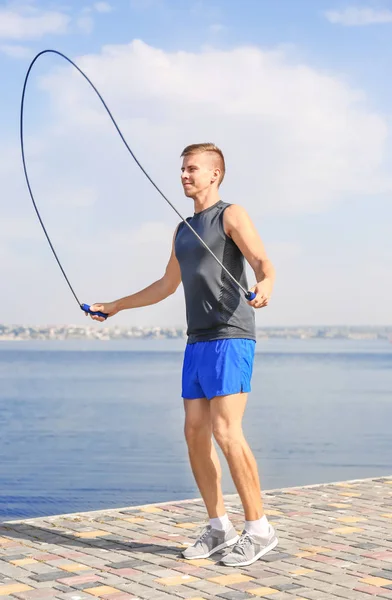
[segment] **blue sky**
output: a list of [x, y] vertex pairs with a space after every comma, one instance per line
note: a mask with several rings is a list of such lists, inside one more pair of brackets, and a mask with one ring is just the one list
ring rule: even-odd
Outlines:
[[[222, 199], [243, 204], [254, 219], [278, 272], [273, 303], [257, 315], [258, 325], [333, 324], [391, 324], [392, 211], [391, 92], [392, 10], [391, 2], [299, 1], [282, 0], [204, 1], [126, 0], [106, 2], [44, 2], [32, 1], [0, 3], [0, 75], [2, 83], [1, 109], [0, 172], [3, 193], [0, 229], [0, 276], [8, 292], [2, 295], [0, 323], [86, 323], [67, 289], [32, 212], [22, 175], [18, 143], [18, 112], [22, 82], [31, 58], [42, 49], [54, 47], [76, 60], [102, 92], [137, 156], [184, 215], [193, 212], [179, 185], [179, 155], [184, 145], [196, 141], [215, 141], [225, 152], [229, 172], [222, 190]], [[142, 178], [124, 151], [104, 113], [85, 83], [55, 57], [45, 56], [34, 71], [27, 94], [26, 135], [30, 171], [37, 200], [70, 279], [84, 302], [107, 301], [140, 289], [163, 274], [177, 217]], [[110, 324], [183, 324], [185, 317], [181, 290], [161, 305], [119, 314]]]

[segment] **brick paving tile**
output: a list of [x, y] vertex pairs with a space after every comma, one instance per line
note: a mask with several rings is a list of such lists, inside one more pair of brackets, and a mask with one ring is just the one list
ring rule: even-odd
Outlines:
[[[114, 600], [245, 600], [251, 598], [272, 598], [276, 600], [349, 600], [392, 599], [392, 476], [268, 491], [263, 493], [266, 514], [275, 527], [280, 541], [278, 547], [251, 566], [240, 568], [228, 568], [220, 563], [222, 554], [194, 561], [185, 561], [180, 552], [186, 545], [190, 545], [206, 522], [206, 515], [201, 499], [109, 510], [4, 522], [0, 524], [0, 600], [44, 600], [48, 599], [81, 600], [100, 598]], [[232, 494], [225, 497], [229, 514], [236, 529], [242, 530], [243, 514], [238, 495]]]

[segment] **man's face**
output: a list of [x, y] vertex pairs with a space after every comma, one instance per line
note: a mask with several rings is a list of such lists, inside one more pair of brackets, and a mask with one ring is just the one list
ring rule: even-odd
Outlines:
[[202, 152], [188, 155], [183, 158], [181, 180], [184, 190], [185, 195], [188, 197], [194, 198], [197, 194], [210, 187], [219, 175], [219, 169], [216, 168], [214, 164], [214, 159], [210, 152]]

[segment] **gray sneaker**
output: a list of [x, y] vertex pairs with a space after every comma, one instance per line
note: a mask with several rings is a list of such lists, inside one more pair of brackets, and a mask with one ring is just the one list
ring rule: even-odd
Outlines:
[[228, 531], [214, 529], [209, 525], [205, 527], [200, 536], [193, 545], [185, 549], [182, 553], [183, 557], [187, 559], [197, 559], [206, 558], [218, 551], [235, 544], [240, 538], [232, 525]]
[[244, 530], [241, 535], [233, 550], [224, 557], [221, 562], [226, 566], [248, 566], [260, 558], [278, 545], [278, 539], [274, 529], [270, 524], [270, 530], [267, 537], [262, 537], [250, 534]]

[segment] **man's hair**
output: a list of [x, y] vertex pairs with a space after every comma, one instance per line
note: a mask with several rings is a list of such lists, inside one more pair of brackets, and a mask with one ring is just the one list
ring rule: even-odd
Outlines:
[[225, 175], [225, 160], [222, 152], [215, 144], [211, 143], [199, 143], [187, 146], [182, 152], [181, 157], [184, 157], [193, 154], [201, 153], [206, 152], [213, 153], [217, 159], [217, 165], [221, 172], [218, 183], [218, 187], [221, 184]]

